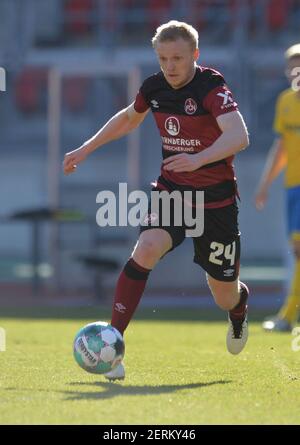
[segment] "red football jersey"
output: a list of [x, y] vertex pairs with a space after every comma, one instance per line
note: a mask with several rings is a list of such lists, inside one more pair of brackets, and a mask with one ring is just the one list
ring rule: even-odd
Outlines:
[[[162, 153], [163, 159], [174, 154], [186, 152], [190, 154], [197, 153], [209, 147], [222, 134], [216, 120], [217, 116], [239, 109], [221, 74], [212, 68], [197, 66], [195, 75], [189, 83], [181, 88], [175, 89], [168, 84], [162, 72], [157, 73], [151, 76], [144, 81], [136, 97], [134, 107], [136, 111], [142, 113], [151, 107], [162, 141]], [[234, 156], [229, 157], [206, 165], [192, 172], [183, 172], [177, 173], [161, 169], [161, 175], [158, 181], [164, 189], [193, 189], [204, 190], [206, 207], [219, 207], [233, 202], [236, 192], [236, 184], [232, 163]]]

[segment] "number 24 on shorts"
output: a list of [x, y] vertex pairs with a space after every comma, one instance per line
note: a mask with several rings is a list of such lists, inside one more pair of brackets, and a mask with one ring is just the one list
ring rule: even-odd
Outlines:
[[235, 261], [236, 246], [236, 242], [234, 240], [234, 242], [230, 244], [225, 246], [224, 244], [217, 242], [213, 242], [210, 244], [210, 248], [214, 251], [210, 253], [209, 260], [209, 261], [215, 264], [219, 265], [223, 265], [224, 260], [219, 258], [220, 257], [224, 254], [224, 258], [228, 260], [230, 260], [230, 266], [233, 266]]

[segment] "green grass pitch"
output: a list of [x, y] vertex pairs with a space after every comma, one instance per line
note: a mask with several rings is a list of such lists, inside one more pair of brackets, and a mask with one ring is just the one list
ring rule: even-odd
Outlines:
[[128, 329], [126, 336], [126, 380], [120, 383], [109, 383], [101, 376], [86, 373], [75, 363], [72, 353], [72, 344], [75, 333], [86, 323], [98, 320], [109, 321], [109, 310], [97, 307], [85, 309], [54, 309], [1, 310], [0, 326], [6, 330], [7, 342], [5, 352], [0, 352], [0, 424], [99, 424], [103, 425], [142, 424], [148, 425], [173, 424], [300, 424], [300, 351], [294, 352], [291, 347], [293, 338], [291, 334], [265, 333], [261, 330], [259, 318], [250, 313], [249, 340], [245, 350], [238, 356], [232, 356], [226, 351], [225, 341], [227, 326], [224, 314], [217, 310], [210, 312], [199, 309], [187, 310], [140, 310]]

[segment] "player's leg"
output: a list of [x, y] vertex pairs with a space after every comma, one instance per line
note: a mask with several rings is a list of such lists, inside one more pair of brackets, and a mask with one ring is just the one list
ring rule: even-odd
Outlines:
[[208, 284], [212, 294], [216, 303], [221, 309], [225, 311], [229, 311], [235, 307], [239, 303], [240, 299], [240, 291], [239, 280], [237, 279], [231, 282], [226, 282], [215, 279], [207, 273], [206, 275]]
[[291, 283], [289, 293], [286, 298], [285, 301], [278, 314], [274, 317], [267, 318], [263, 323], [263, 328], [267, 331], [290, 332], [297, 321], [299, 317], [300, 311], [300, 240], [294, 239], [292, 243], [293, 248], [295, 257], [293, 277]]
[[290, 288], [289, 294], [285, 302], [278, 315], [280, 319], [286, 320], [291, 328], [297, 321], [299, 316], [300, 310], [300, 239], [293, 239], [292, 244], [295, 257], [294, 272]]
[[212, 277], [207, 273], [207, 281], [212, 294], [217, 305], [222, 309], [229, 312], [230, 319], [239, 319], [243, 321], [247, 313], [247, 303], [249, 291], [246, 285], [238, 279], [232, 282], [225, 282], [217, 280]]
[[169, 233], [161, 228], [156, 229], [152, 229], [142, 232], [135, 246], [131, 256], [125, 265], [118, 279], [114, 298], [112, 319], [111, 324], [123, 334], [131, 319], [139, 303], [146, 285], [147, 280], [151, 271], [162, 256], [172, 248], [172, 239]]
[[204, 232], [201, 237], [193, 239], [195, 252], [194, 261], [202, 267], [207, 273], [207, 278], [210, 289], [215, 300], [219, 307], [228, 312], [228, 317], [229, 325], [227, 337], [227, 347], [229, 351], [234, 354], [241, 352], [245, 345], [248, 337], [247, 310], [248, 287], [239, 281], [240, 247], [240, 234], [238, 228], [238, 207], [234, 204], [222, 208], [205, 210], [204, 217]]
[[232, 282], [227, 282], [219, 281], [207, 274], [207, 280], [212, 294], [217, 305], [222, 309], [228, 312], [228, 321], [229, 323], [226, 342], [228, 351], [233, 354], [237, 354], [241, 352], [245, 346], [248, 338], [247, 301], [248, 301], [249, 291], [246, 285], [237, 279]]
[[291, 332], [294, 323], [296, 323], [300, 313], [300, 186], [287, 190], [286, 200], [287, 204], [287, 216], [288, 230], [290, 237], [295, 260], [294, 267], [294, 272], [290, 287], [289, 293], [286, 298], [284, 303], [277, 316], [266, 319], [263, 324], [263, 328], [268, 331]]
[[[151, 271], [162, 256], [166, 254], [172, 247], [172, 239], [170, 234], [166, 231], [157, 227], [156, 229], [149, 229], [142, 232], [135, 246], [131, 256], [125, 265], [118, 279], [113, 304], [111, 325], [115, 327], [122, 335], [127, 327], [139, 303], [146, 285], [147, 280]], [[123, 362], [104, 376], [110, 381], [117, 380], [123, 380], [125, 377], [125, 368]]]
[[170, 234], [166, 230], [162, 229], [151, 229], [146, 231], [142, 232], [137, 243], [136, 244], [132, 253], [132, 257], [136, 263], [143, 267], [147, 269], [152, 270], [162, 256], [166, 254], [172, 247], [172, 239]]
[[[150, 201], [148, 211], [140, 227], [140, 236], [130, 258], [126, 264], [118, 280], [113, 305], [113, 311], [111, 324], [120, 331], [122, 335], [127, 327], [139, 303], [146, 285], [147, 280], [151, 271], [159, 260], [168, 252], [174, 249], [185, 240], [185, 231], [183, 227], [175, 225], [174, 220], [174, 209], [175, 204], [171, 202], [169, 207], [170, 216], [168, 225], [165, 224], [164, 217], [165, 211], [169, 209], [164, 206], [162, 200], [158, 210], [154, 212], [152, 208], [152, 202]], [[157, 191], [154, 186], [153, 191]]]
[[[119, 330], [123, 334], [131, 319], [138, 305], [144, 291], [149, 274], [160, 258], [183, 242], [185, 237], [185, 231], [182, 227], [172, 226], [160, 226], [153, 228], [151, 225], [151, 217], [150, 223], [141, 227], [141, 234], [129, 260], [126, 264], [118, 280], [113, 305], [113, 311], [111, 324]], [[122, 362], [118, 367], [105, 375], [108, 380], [125, 379], [125, 369]]]

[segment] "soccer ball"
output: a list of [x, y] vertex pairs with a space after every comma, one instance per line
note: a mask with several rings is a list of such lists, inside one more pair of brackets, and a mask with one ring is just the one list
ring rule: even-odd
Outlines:
[[75, 336], [73, 347], [73, 351], [74, 357], [79, 366], [88, 372], [99, 374], [107, 373], [116, 367], [123, 359], [125, 351], [125, 345], [122, 336], [119, 331], [107, 323], [98, 321], [93, 323], [88, 324], [81, 329]]

